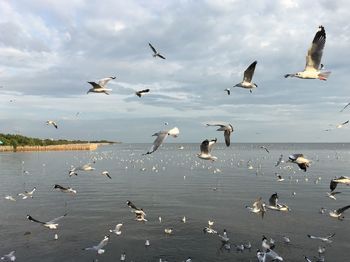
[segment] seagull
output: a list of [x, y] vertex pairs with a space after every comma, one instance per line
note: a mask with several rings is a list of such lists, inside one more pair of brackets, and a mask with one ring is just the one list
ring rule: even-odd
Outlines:
[[145, 245], [146, 247], [150, 246], [150, 241], [148, 240], [145, 241]]
[[173, 228], [165, 228], [164, 230], [165, 234], [169, 235], [173, 233]]
[[164, 141], [169, 135], [174, 137], [176, 138], [179, 134], [180, 130], [176, 127], [173, 128], [167, 131], [160, 131], [152, 135], [158, 137], [155, 139], [151, 148], [147, 153], [143, 154], [144, 155], [151, 154], [154, 152], [161, 146]]
[[338, 112], [343, 112], [350, 104], [350, 103], [348, 103]]
[[149, 92], [151, 90], [149, 89], [143, 89], [145, 90], [136, 91], [135, 93], [138, 97], [142, 98], [140, 97], [144, 95], [144, 94]]
[[225, 88], [227, 89], [223, 90], [227, 92], [227, 95], [230, 95], [231, 91], [230, 93], [230, 88]]
[[350, 205], [343, 207], [336, 210], [330, 211], [329, 214], [331, 217], [338, 218], [339, 220], [343, 220], [344, 218], [343, 214], [346, 210], [350, 208]]
[[41, 224], [45, 227], [46, 227], [50, 229], [57, 229], [59, 224], [57, 223], [60, 219], [64, 218], [67, 214], [67, 213], [62, 216], [55, 218], [47, 222], [43, 222], [33, 218], [32, 216], [28, 215], [27, 214], [27, 219], [31, 221], [32, 222], [40, 223]]
[[3, 197], [7, 200], [16, 201], [16, 200], [13, 196], [9, 195], [5, 195], [7, 196]]
[[124, 225], [120, 223], [115, 226], [115, 229], [111, 230], [113, 229], [110, 229], [109, 232], [114, 233], [117, 235], [121, 235], [122, 231], [121, 233], [121, 227]]
[[71, 168], [71, 170], [69, 170], [69, 176], [76, 175], [77, 175], [76, 171], [92, 171], [96, 169], [92, 167], [90, 163], [84, 165], [83, 166], [75, 167]]
[[282, 162], [283, 156], [283, 154], [281, 154], [278, 160], [275, 165], [275, 167], [279, 166]]
[[323, 26], [319, 26], [319, 28], [315, 35], [314, 39], [313, 39], [311, 47], [310, 47], [306, 56], [306, 63], [304, 71], [299, 72], [292, 74], [287, 74], [284, 76], [285, 78], [290, 77], [295, 77], [303, 79], [314, 79], [327, 80], [327, 79], [331, 72], [327, 72], [321, 71], [324, 65], [320, 64], [322, 55], [326, 40], [326, 35], [325, 30]]
[[291, 242], [289, 237], [285, 236], [283, 236], [283, 239], [284, 243], [289, 244]]
[[126, 202], [129, 208], [137, 210], [139, 210], [131, 201], [127, 200], [127, 202]]
[[167, 59], [157, 51], [151, 44], [152, 43], [149, 43], [149, 47], [152, 49], [153, 53], [153, 57], [156, 57], [154, 58], [159, 57], [163, 59]]
[[218, 234], [218, 236], [220, 239], [223, 244], [224, 242], [224, 244], [229, 242], [229, 238], [228, 238], [226, 229], [223, 230], [223, 235]]
[[265, 202], [264, 204], [261, 197], [260, 197], [253, 203], [252, 207], [246, 206], [246, 207], [250, 212], [258, 214], [261, 214], [262, 218], [263, 218], [266, 211], [265, 204]]
[[112, 179], [108, 172], [109, 171], [104, 171], [100, 174], [103, 175], [109, 178], [110, 179]]
[[14, 256], [15, 251], [11, 251], [11, 252], [1, 257], [1, 260], [10, 261], [15, 261], [16, 259], [15, 254]]
[[107, 89], [106, 86], [109, 81], [116, 78], [117, 77], [109, 77], [98, 80], [98, 83], [92, 82], [87, 82], [92, 85], [92, 88], [88, 90], [87, 94], [91, 92], [96, 93], [106, 93], [104, 94], [109, 95], [108, 91], [111, 91], [111, 89]]
[[52, 124], [50, 125], [53, 125], [57, 130], [58, 128], [58, 126], [56, 122], [51, 120], [47, 120], [46, 123], [48, 125]]
[[184, 215], [181, 221], [184, 223], [186, 223], [186, 217]]
[[211, 155], [210, 153], [212, 149], [212, 148], [217, 141], [217, 139], [215, 138], [210, 141], [207, 139], [202, 142], [200, 146], [200, 149], [201, 153], [197, 154], [198, 157], [205, 160], [209, 160], [213, 161], [217, 160], [217, 157]]
[[322, 237], [310, 235], [308, 234], [307, 236], [311, 239], [321, 240], [323, 242], [330, 243], [334, 242], [330, 239], [333, 238], [335, 235], [335, 233], [334, 233], [330, 235], [325, 237]]
[[129, 208], [134, 209], [133, 212], [134, 212], [136, 217], [135, 219], [138, 221], [146, 222], [148, 220], [146, 219], [145, 218], [146, 214], [141, 207], [141, 209], [140, 209], [135, 206], [131, 201], [127, 200], [127, 204]]
[[271, 259], [267, 261], [283, 261], [283, 258], [280, 256], [274, 251], [270, 249], [267, 249], [265, 253], [266, 254], [266, 258], [270, 258]]
[[104, 238], [98, 245], [90, 247], [84, 248], [82, 249], [85, 250], [92, 250], [97, 251], [98, 254], [102, 254], [106, 251], [102, 248], [105, 247], [107, 245], [110, 237], [111, 236], [108, 235], [104, 236]]
[[76, 194], [77, 192], [77, 191], [70, 187], [67, 187], [67, 188], [57, 184], [55, 184], [53, 188], [53, 189], [57, 189], [61, 191], [61, 192], [68, 193]]
[[325, 253], [326, 249], [327, 248], [323, 247], [319, 246], [318, 249], [318, 254], [320, 255], [324, 253]]
[[338, 128], [338, 129], [343, 127], [345, 125], [349, 123], [349, 120], [346, 121], [342, 123], [337, 125], [336, 128]]
[[252, 80], [254, 73], [257, 62], [258, 61], [254, 61], [244, 72], [243, 82], [242, 80], [242, 82], [235, 85], [234, 87], [240, 87], [248, 89], [250, 89], [250, 93], [252, 93], [252, 89], [259, 86], [256, 85], [258, 84], [252, 83]]
[[216, 130], [219, 131], [224, 131], [224, 135], [226, 146], [229, 147], [230, 145], [230, 136], [231, 134], [234, 130], [232, 125], [230, 124], [211, 123], [205, 125], [210, 126], [216, 126], [220, 127]]
[[212, 228], [213, 224], [214, 226], [214, 221], [210, 221], [209, 219], [208, 223], [208, 227], [205, 227], [203, 230], [204, 233], [213, 234], [217, 234], [217, 231]]
[[263, 234], [262, 239], [262, 246], [263, 250], [265, 250], [274, 249], [275, 245], [274, 246], [273, 240], [272, 242], [271, 239], [269, 243], [267, 239]]
[[288, 211], [290, 210], [288, 206], [284, 204], [279, 204], [278, 201], [278, 195], [279, 194], [275, 193], [274, 194], [273, 193], [269, 199], [269, 205], [265, 206], [268, 208], [273, 210], [282, 211]]
[[303, 154], [294, 154], [289, 156], [289, 161], [298, 165], [300, 169], [304, 170], [305, 173], [307, 169], [310, 165], [310, 161], [309, 160], [305, 158]]
[[277, 179], [278, 177], [277, 181], [280, 182], [284, 181], [284, 177], [283, 179], [281, 175], [276, 173]]
[[350, 185], [350, 178], [345, 176], [341, 176], [337, 178], [331, 180], [330, 185], [330, 189], [331, 191], [335, 190], [336, 186], [337, 188], [338, 183], [343, 184]]
[[265, 146], [260, 146], [261, 149], [263, 149], [268, 153], [270, 153], [267, 147]]
[[338, 194], [342, 193], [341, 192], [337, 192], [333, 191], [334, 192], [329, 192], [331, 193], [327, 192], [327, 197], [332, 198], [330, 199], [336, 200], [336, 199], [335, 195]]
[[23, 193], [19, 193], [18, 196], [22, 196], [22, 199], [27, 199], [28, 197], [33, 198], [33, 195], [36, 190], [36, 187], [35, 187], [30, 191], [26, 191]]

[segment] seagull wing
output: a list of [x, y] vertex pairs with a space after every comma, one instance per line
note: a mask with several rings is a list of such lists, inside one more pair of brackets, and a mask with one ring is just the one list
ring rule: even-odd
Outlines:
[[341, 124], [342, 125], [344, 125], [349, 123], [349, 120], [346, 121]]
[[135, 204], [134, 204], [130, 201], [128, 201], [127, 204], [130, 208], [137, 210], [138, 210], [138, 209]]
[[97, 250], [101, 249], [108, 244], [109, 238], [109, 236], [105, 236], [103, 240], [96, 246]]
[[87, 82], [92, 85], [94, 89], [102, 88], [100, 85], [94, 82]]
[[138, 93], [147, 93], [151, 90], [149, 89], [146, 89], [138, 91]]
[[209, 140], [207, 139], [205, 140], [201, 143], [200, 148], [201, 153], [205, 154], [209, 154]]
[[28, 215], [27, 214], [27, 219], [33, 222], [39, 223], [42, 224], [46, 224], [46, 223], [33, 218], [32, 216]]
[[51, 220], [52, 221], [45, 222], [48, 224], [54, 224], [55, 223], [66, 216], [67, 216], [67, 213], [62, 216], [60, 216]]
[[244, 72], [244, 76], [243, 81], [250, 82], [251, 82], [255, 69], [257, 62], [258, 61], [254, 61]]
[[54, 189], [58, 189], [57, 188], [62, 190], [66, 190], [68, 189], [60, 185], [56, 184], [54, 185]]
[[328, 239], [329, 239], [335, 236], [335, 233], [332, 234], [326, 237]]
[[338, 182], [337, 182], [333, 180], [331, 180], [330, 185], [330, 190], [332, 191], [336, 189]]
[[156, 136], [157, 136], [157, 137], [153, 143], [152, 147], [151, 148], [146, 154], [150, 154], [156, 151], [164, 141], [167, 136], [168, 136], [168, 132], [166, 131], [161, 131], [153, 135]]
[[281, 163], [283, 158], [283, 154], [281, 154], [276, 164], [275, 163], [275, 167], [276, 167]]
[[156, 53], [157, 55], [157, 52], [155, 48], [150, 44], [152, 43], [149, 43], [150, 48], [151, 48], [155, 55]]
[[226, 146], [230, 146], [230, 139], [231, 131], [228, 129], [224, 131], [224, 135]]
[[350, 104], [349, 102], [348, 104], [346, 104], [340, 112], [343, 112]]
[[115, 228], [116, 231], [120, 231], [123, 225], [124, 224], [117, 224]]
[[211, 151], [213, 147], [217, 141], [216, 137], [215, 139], [213, 139], [209, 142], [208, 147], [209, 152], [211, 152]]
[[269, 199], [269, 204], [272, 206], [277, 206], [278, 197], [277, 193], [274, 193], [274, 195], [273, 193]]
[[313, 70], [311, 71], [319, 70], [319, 68], [326, 39], [326, 34], [323, 26], [320, 26], [319, 29], [315, 35], [314, 40], [313, 38], [312, 44], [308, 51], [306, 58], [306, 63], [305, 70]]
[[164, 56], [158, 53], [157, 56], [163, 59], [166, 59]]
[[116, 78], [114, 77], [107, 77], [109, 78], [104, 78], [99, 80], [98, 83], [99, 86], [101, 87], [105, 87], [105, 85], [111, 80]]
[[350, 208], [350, 205], [343, 207], [336, 210], [337, 213], [340, 214], [344, 212], [348, 209]]

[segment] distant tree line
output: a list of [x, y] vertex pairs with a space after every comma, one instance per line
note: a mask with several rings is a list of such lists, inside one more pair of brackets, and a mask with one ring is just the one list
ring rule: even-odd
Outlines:
[[57, 139], [59, 140], [47, 139], [33, 138], [20, 135], [6, 134], [1, 134], [0, 132], [0, 146], [13, 146], [15, 150], [18, 146], [38, 146], [59, 145], [71, 144], [92, 143], [114, 143], [114, 142], [103, 140], [95, 141], [73, 140]]

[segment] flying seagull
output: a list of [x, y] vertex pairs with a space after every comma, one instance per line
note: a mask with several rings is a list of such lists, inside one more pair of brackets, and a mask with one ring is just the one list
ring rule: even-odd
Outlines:
[[149, 43], [149, 45], [153, 52], [153, 57], [156, 57], [154, 58], [159, 57], [163, 59], [167, 59], [162, 55], [153, 47], [151, 43]]
[[9, 195], [6, 195], [5, 198], [7, 200], [16, 201], [16, 200], [13, 196]]
[[92, 250], [97, 251], [98, 254], [103, 254], [105, 251], [105, 249], [103, 249], [108, 243], [110, 237], [109, 235], [105, 235], [103, 239], [98, 245], [90, 247], [85, 248], [82, 250]]
[[15, 254], [14, 256], [15, 251], [11, 251], [11, 252], [7, 254], [2, 256], [1, 259], [1, 260], [6, 261], [15, 261], [16, 259]]
[[87, 94], [91, 92], [96, 93], [106, 93], [104, 94], [109, 95], [108, 91], [111, 91], [111, 89], [107, 89], [106, 86], [109, 81], [116, 78], [117, 77], [109, 77], [98, 80], [98, 83], [92, 82], [87, 82], [92, 85], [92, 88], [88, 90]]
[[344, 215], [343, 214], [346, 210], [350, 208], [350, 205], [347, 205], [347, 206], [340, 208], [336, 210], [331, 211], [330, 210], [329, 215], [334, 218], [339, 218], [337, 219], [342, 220], [344, 219]]
[[343, 184], [350, 185], [350, 178], [345, 176], [341, 176], [337, 178], [331, 180], [330, 185], [330, 189], [331, 191], [335, 190], [338, 184], [338, 183]]
[[263, 149], [268, 153], [270, 153], [267, 147], [265, 146], [260, 146], [261, 149]]
[[310, 235], [308, 234], [307, 236], [311, 239], [321, 240], [323, 242], [330, 243], [334, 242], [331, 240], [335, 235], [335, 233], [332, 234], [325, 237], [322, 237]]
[[27, 199], [28, 197], [33, 198], [33, 195], [36, 190], [36, 187], [35, 187], [30, 191], [26, 191], [23, 193], [19, 193], [18, 196], [22, 196], [22, 199]]
[[57, 229], [57, 228], [59, 224], [57, 223], [60, 219], [64, 218], [67, 214], [67, 213], [62, 216], [55, 218], [47, 222], [43, 222], [33, 218], [32, 216], [28, 215], [27, 214], [27, 219], [31, 221], [32, 222], [40, 223], [41, 224], [45, 227], [49, 228], [50, 229]]
[[331, 72], [327, 72], [321, 71], [324, 65], [320, 64], [326, 40], [326, 35], [325, 30], [323, 26], [319, 26], [319, 28], [315, 35], [314, 39], [313, 39], [311, 47], [310, 47], [306, 56], [306, 63], [304, 71], [299, 72], [292, 74], [287, 74], [284, 76], [285, 78], [290, 77], [295, 77], [303, 79], [314, 79], [327, 80], [327, 79]]
[[342, 123], [337, 125], [336, 128], [341, 128], [345, 125], [349, 123], [349, 120], [346, 121]]
[[227, 89], [223, 90], [227, 92], [227, 95], [230, 95], [231, 91], [230, 93], [230, 88], [225, 88]]
[[58, 128], [58, 126], [56, 122], [51, 120], [49, 120], [45, 122], [47, 123], [45, 124], [50, 125], [50, 124], [53, 125], [57, 130]]
[[332, 191], [334, 192], [329, 192], [331, 193], [327, 192], [327, 197], [332, 198], [330, 199], [336, 200], [336, 199], [335, 195], [338, 194], [342, 193], [340, 192]]
[[81, 166], [71, 168], [69, 171], [69, 176], [76, 175], [77, 175], [76, 171], [92, 171], [96, 169], [92, 167], [90, 163], [86, 164], [85, 164]]
[[265, 204], [265, 202], [264, 204], [261, 197], [260, 197], [253, 203], [252, 207], [248, 206], [245, 207], [250, 211], [250, 212], [258, 214], [260, 213], [261, 215], [263, 219], [264, 217], [264, 215], [266, 211]]
[[210, 141], [207, 139], [202, 142], [200, 146], [200, 151], [202, 151], [198, 154], [197, 155], [198, 157], [205, 160], [209, 160], [213, 161], [217, 160], [217, 157], [210, 155], [212, 148], [217, 141], [217, 139], [215, 138]]
[[70, 187], [64, 187], [60, 185], [56, 184], [55, 184], [53, 188], [53, 189], [57, 189], [61, 191], [61, 192], [68, 193], [76, 194], [77, 192], [77, 191]]
[[135, 93], [138, 97], [142, 98], [140, 97], [142, 96], [150, 91], [150, 89], [143, 89], [145, 90], [136, 91]]
[[278, 160], [275, 165], [275, 167], [279, 166], [281, 163], [283, 158], [283, 154], [281, 154]]
[[219, 131], [224, 131], [224, 135], [226, 146], [229, 147], [230, 145], [230, 136], [231, 134], [234, 130], [232, 125], [231, 124], [213, 123], [208, 123], [207, 126], [216, 126], [220, 127], [216, 130]]
[[274, 243], [271, 238], [269, 242], [264, 234], [262, 237], [262, 246], [263, 250], [274, 249], [275, 247]]
[[350, 104], [350, 103], [348, 103], [338, 112], [343, 112]]
[[298, 165], [300, 169], [304, 170], [305, 173], [307, 169], [310, 165], [310, 161], [309, 160], [305, 158], [303, 154], [293, 154], [289, 156], [289, 161]]
[[167, 131], [160, 131], [152, 135], [158, 137], [155, 139], [151, 148], [147, 153], [143, 154], [144, 155], [151, 154], [157, 150], [168, 136], [168, 135], [172, 136], [176, 138], [179, 134], [180, 130], [176, 127], [173, 128]]
[[110, 229], [109, 232], [114, 233], [117, 235], [121, 235], [122, 231], [121, 233], [121, 227], [124, 225], [120, 223], [116, 225], [115, 228], [116, 229]]
[[254, 83], [252, 83], [252, 80], [254, 73], [257, 62], [258, 61], [254, 61], [244, 72], [243, 82], [242, 80], [242, 82], [235, 85], [234, 87], [240, 87], [251, 90], [250, 91], [250, 93], [252, 93], [252, 89], [258, 87], [258, 85]]
[[104, 171], [100, 174], [103, 175], [109, 178], [110, 179], [112, 179], [111, 176], [110, 176], [108, 171]]
[[142, 208], [141, 209], [136, 207], [131, 201], [127, 200], [127, 204], [129, 208], [133, 209], [133, 211], [135, 214], [135, 219], [138, 221], [142, 222], [146, 222], [148, 220], [146, 219], [145, 218], [146, 214]]

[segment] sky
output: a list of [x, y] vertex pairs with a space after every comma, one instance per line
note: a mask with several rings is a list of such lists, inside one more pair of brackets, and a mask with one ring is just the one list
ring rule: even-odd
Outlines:
[[[350, 35], [350, 2], [346, 0], [325, 1], [279, 0], [209, 0], [205, 1], [187, 0], [174, 1], [158, 0], [137, 1], [103, 0], [99, 1], [69, 0], [0, 0], [0, 133], [13, 133], [44, 138], [84, 139], [88, 140], [103, 139], [126, 142], [153, 142], [152, 133], [177, 126], [181, 131], [178, 139], [169, 138], [168, 142], [200, 142], [207, 138], [217, 137], [223, 141], [223, 134], [216, 131], [214, 127], [206, 127], [204, 123], [216, 121], [231, 123], [235, 129], [230, 142], [350, 142], [349, 127], [335, 129], [336, 125], [350, 119], [350, 107], [342, 112], [338, 112], [350, 101], [347, 79], [350, 69], [349, 59]], [[327, 81], [284, 78], [284, 74], [304, 70], [305, 56], [319, 25], [324, 25], [327, 36], [322, 62], [332, 73]], [[244, 71], [254, 60], [258, 61], [253, 80], [259, 86], [251, 93], [245, 89], [232, 87], [242, 80]], [[108, 76], [117, 76], [109, 85], [112, 95], [86, 93], [90, 86], [86, 81], [95, 81]], [[153, 58], [148, 42], [152, 43], [167, 59]], [[140, 98], [134, 95], [135, 90], [150, 88], [150, 93]], [[48, 119], [56, 121], [59, 126], [58, 130], [45, 124]], [[230, 97], [225, 93], [224, 88], [232, 88]]]

